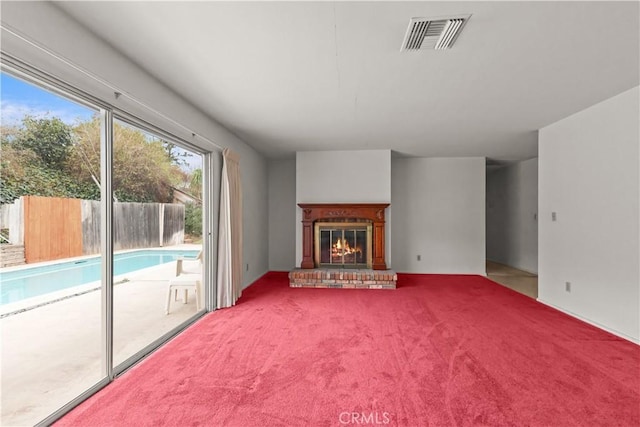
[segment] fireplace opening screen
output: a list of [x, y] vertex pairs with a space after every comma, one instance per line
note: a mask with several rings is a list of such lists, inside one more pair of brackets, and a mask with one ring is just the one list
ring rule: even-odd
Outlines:
[[371, 268], [371, 226], [366, 223], [351, 223], [345, 224], [325, 223], [323, 224], [316, 224], [315, 236], [316, 242], [316, 263], [319, 267], [326, 266], [352, 268]]

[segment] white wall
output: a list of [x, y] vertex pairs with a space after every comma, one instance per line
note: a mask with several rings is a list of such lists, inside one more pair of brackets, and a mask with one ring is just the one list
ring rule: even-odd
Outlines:
[[[360, 151], [313, 151], [296, 153], [296, 264], [299, 268], [302, 258], [302, 218], [301, 209], [297, 207], [297, 203], [389, 203], [391, 199], [391, 150], [362, 150]], [[385, 236], [387, 240], [386, 252], [388, 255], [390, 235], [389, 216], [386, 220]]]
[[272, 160], [268, 162], [269, 172], [269, 189], [268, 193], [269, 207], [269, 271], [289, 271], [295, 267], [296, 254], [295, 249], [296, 243], [295, 239], [297, 226], [296, 219], [297, 208], [296, 203], [296, 162], [294, 158], [289, 160]]
[[[391, 229], [393, 236], [391, 244], [392, 268], [397, 272], [423, 273], [485, 274], [485, 158], [397, 158], [392, 160], [392, 205], [393, 218]], [[417, 255], [421, 255], [421, 260], [417, 261]]]
[[240, 158], [240, 164], [242, 179], [243, 205], [243, 260], [245, 267], [243, 274], [243, 286], [246, 287], [268, 271], [268, 254], [269, 224], [268, 211], [269, 207], [268, 194], [268, 170], [267, 163], [262, 157], [256, 158]]
[[[249, 270], [244, 272], [243, 282], [246, 286], [268, 270], [268, 226], [267, 207], [268, 178], [266, 161], [261, 155], [215, 121], [198, 110], [182, 98], [65, 14], [49, 2], [2, 2], [2, 48], [4, 52], [16, 57], [116, 107], [135, 115], [208, 151], [218, 150], [209, 140], [223, 147], [228, 147], [239, 153], [243, 187], [244, 253], [244, 265], [249, 264]], [[220, 161], [218, 157], [214, 162], [216, 166], [215, 174], [220, 175]], [[114, 91], [124, 94], [116, 99]], [[215, 202], [219, 193], [215, 190], [214, 197]], [[219, 186], [219, 175], [215, 184]]]
[[[640, 89], [636, 87], [540, 130], [539, 137], [539, 300], [635, 341], [640, 341], [639, 200]], [[565, 282], [571, 282], [571, 292], [565, 291]], [[556, 212], [557, 220], [552, 222], [552, 212]]]
[[538, 159], [534, 158], [487, 171], [486, 198], [486, 223], [487, 259], [533, 273], [537, 273], [538, 251], [538, 234], [536, 217], [538, 204]]

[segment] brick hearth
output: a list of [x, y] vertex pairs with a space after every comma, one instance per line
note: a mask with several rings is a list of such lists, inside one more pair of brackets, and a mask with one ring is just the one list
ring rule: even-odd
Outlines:
[[348, 269], [297, 269], [289, 272], [290, 287], [319, 288], [345, 288], [368, 289], [396, 289], [397, 275], [393, 270], [380, 271], [376, 270]]

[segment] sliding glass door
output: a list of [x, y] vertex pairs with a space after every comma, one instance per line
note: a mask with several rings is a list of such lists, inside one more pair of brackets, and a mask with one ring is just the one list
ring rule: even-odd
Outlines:
[[179, 147], [179, 146], [137, 126], [121, 121], [114, 121], [113, 184], [114, 201], [113, 206], [114, 266], [113, 295], [113, 359], [116, 366], [133, 357], [203, 309], [203, 297], [202, 274], [203, 268], [202, 223], [202, 155]]
[[102, 355], [102, 321], [100, 207], [101, 203], [100, 178], [100, 144], [90, 147], [78, 144], [84, 138], [86, 125], [94, 122], [99, 129], [102, 118], [98, 109], [89, 107], [2, 72], [2, 158], [0, 168], [2, 233], [0, 326], [2, 342], [1, 375], [2, 397], [1, 425], [33, 425], [106, 377]]
[[17, 63], [14, 69], [3, 64], [2, 81], [2, 156], [0, 160], [0, 239], [2, 246], [0, 273], [1, 294], [0, 311], [2, 390], [0, 425], [48, 424], [201, 315], [212, 298], [208, 250], [211, 246], [211, 210], [208, 203], [210, 156], [174, 136], [122, 112], [114, 112], [110, 106]]

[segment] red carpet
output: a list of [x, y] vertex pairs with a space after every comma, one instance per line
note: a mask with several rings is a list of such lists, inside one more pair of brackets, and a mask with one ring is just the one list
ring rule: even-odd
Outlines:
[[567, 316], [479, 276], [400, 275], [397, 290], [289, 289], [286, 273], [270, 273], [246, 290], [237, 307], [211, 313], [58, 422], [59, 426], [327, 426], [364, 425], [417, 426], [640, 426], [640, 347]]

